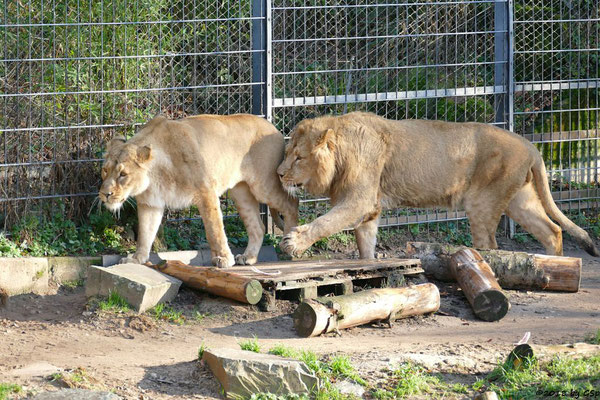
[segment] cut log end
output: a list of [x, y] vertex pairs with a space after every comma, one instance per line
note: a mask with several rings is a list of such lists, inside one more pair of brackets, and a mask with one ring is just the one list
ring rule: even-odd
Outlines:
[[507, 313], [510, 307], [510, 303], [506, 295], [500, 291], [492, 289], [479, 293], [473, 300], [473, 310], [476, 316], [488, 322], [497, 321], [503, 318]]
[[318, 316], [315, 308], [312, 302], [302, 302], [295, 311], [293, 315], [294, 325], [295, 329], [299, 336], [304, 337], [310, 337], [315, 333]]
[[248, 304], [253, 305], [257, 304], [261, 300], [263, 292], [263, 288], [259, 281], [255, 280], [251, 280], [253, 281], [248, 282], [245, 288], [245, 293]]

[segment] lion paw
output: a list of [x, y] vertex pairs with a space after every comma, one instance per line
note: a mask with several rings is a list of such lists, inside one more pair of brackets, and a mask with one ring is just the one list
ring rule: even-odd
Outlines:
[[129, 255], [120, 259], [120, 264], [126, 264], [130, 263], [135, 264], [143, 264], [148, 261], [149, 257], [147, 255], [146, 257], [136, 254], [132, 255]]
[[309, 229], [305, 226], [300, 226], [292, 229], [288, 234], [284, 235], [280, 243], [281, 250], [290, 255], [294, 257], [300, 257], [302, 254], [312, 243], [305, 240], [306, 234], [305, 232]]
[[212, 264], [218, 268], [227, 268], [232, 266], [236, 263], [233, 257], [228, 257], [216, 256], [211, 259]]
[[257, 261], [257, 257], [255, 256], [250, 256], [243, 254], [239, 254], [235, 256], [235, 264], [238, 265], [254, 265]]

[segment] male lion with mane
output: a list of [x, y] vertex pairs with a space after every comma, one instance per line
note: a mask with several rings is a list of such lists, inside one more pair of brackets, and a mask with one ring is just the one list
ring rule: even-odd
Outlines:
[[[326, 116], [302, 121], [293, 129], [283, 162], [277, 170], [285, 189], [292, 194], [301, 187], [313, 195], [329, 195], [333, 207], [329, 212], [308, 224], [295, 227], [282, 240], [280, 246], [287, 254], [299, 255], [317, 240], [347, 228], [354, 228], [360, 258], [373, 258], [379, 216], [382, 208], [409, 207], [427, 207], [464, 208], [469, 219], [474, 247], [479, 248], [497, 249], [495, 234], [501, 215], [505, 213], [536, 237], [545, 247], [548, 254], [563, 255], [561, 226], [589, 253], [595, 256], [599, 254], [589, 235], [566, 217], [555, 204], [550, 193], [544, 163], [537, 149], [525, 139], [513, 133], [483, 123], [454, 123], [420, 120], [388, 120], [370, 113], [355, 112], [340, 116]], [[550, 220], [549, 216], [559, 223], [560, 227]]]
[[[275, 127], [264, 119], [252, 115], [238, 114], [229, 116], [201, 115], [178, 120], [169, 120], [162, 116], [157, 116], [127, 142], [120, 136], [109, 141], [102, 170], [103, 181], [98, 196], [108, 209], [114, 212], [120, 209], [129, 196], [135, 197], [137, 202], [138, 224], [137, 251], [129, 261], [143, 263], [148, 260], [150, 249], [162, 219], [164, 208], [181, 209], [196, 204], [202, 217], [211, 252], [212, 264], [222, 268], [238, 264], [255, 264], [264, 236], [264, 227], [259, 215], [259, 202], [269, 204], [275, 222], [286, 233], [297, 224], [298, 201], [284, 191], [275, 171], [283, 157], [284, 139]], [[223, 223], [219, 197], [228, 189], [247, 231], [248, 245], [243, 254], [234, 257], [228, 245]], [[281, 222], [277, 212], [283, 213], [285, 228]]]

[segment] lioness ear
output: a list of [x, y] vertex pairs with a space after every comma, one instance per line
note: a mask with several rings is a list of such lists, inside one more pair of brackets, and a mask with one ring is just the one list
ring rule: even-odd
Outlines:
[[322, 148], [326, 146], [330, 151], [334, 150], [335, 146], [335, 132], [332, 128], [325, 130], [317, 140], [315, 148]]
[[148, 161], [152, 158], [152, 146], [150, 145], [146, 145], [148, 146], [144, 146], [138, 147], [136, 157], [137, 155], [137, 162], [142, 163], [144, 163]]
[[116, 136], [108, 142], [107, 147], [107, 151], [109, 151], [116, 146], [125, 143], [126, 139], [122, 136]]

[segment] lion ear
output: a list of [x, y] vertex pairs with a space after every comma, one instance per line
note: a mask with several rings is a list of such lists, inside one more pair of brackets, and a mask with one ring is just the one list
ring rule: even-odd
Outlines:
[[126, 139], [122, 136], [116, 136], [108, 142], [107, 147], [107, 151], [109, 151], [116, 146], [121, 145], [126, 142]]
[[138, 163], [144, 163], [152, 159], [152, 146], [150, 145], [146, 145], [148, 146], [144, 146], [138, 147], [136, 155]]
[[334, 130], [330, 128], [323, 132], [317, 140], [315, 148], [323, 148], [326, 146], [330, 151], [334, 150], [335, 146], [335, 132]]

